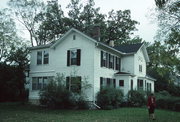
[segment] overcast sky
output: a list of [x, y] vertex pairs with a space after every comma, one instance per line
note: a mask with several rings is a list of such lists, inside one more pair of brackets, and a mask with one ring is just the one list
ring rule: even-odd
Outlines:
[[[131, 10], [131, 14], [132, 18], [133, 19], [141, 23], [139, 24], [141, 25], [137, 25], [138, 31], [134, 34], [137, 35], [138, 35], [145, 40], [149, 42], [153, 42], [154, 39], [152, 38], [154, 37], [156, 33], [157, 27], [156, 23], [151, 23], [149, 18], [146, 16], [150, 13], [147, 12], [151, 11], [149, 10], [155, 6], [154, 0], [93, 0], [95, 1], [95, 5], [96, 7], [100, 7], [100, 12], [106, 14], [113, 9], [116, 10], [122, 10], [129, 9]], [[68, 4], [70, 0], [59, 0], [59, 2], [61, 5], [63, 10], [65, 10], [67, 5]], [[8, 0], [0, 0], [0, 8], [4, 8], [8, 6], [6, 4]], [[87, 0], [81, 0], [82, 3], [87, 2]], [[46, 1], [48, 0], [43, 0]]]

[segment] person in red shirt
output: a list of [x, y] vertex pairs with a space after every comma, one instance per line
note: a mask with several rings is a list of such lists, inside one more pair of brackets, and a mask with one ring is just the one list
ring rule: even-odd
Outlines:
[[155, 120], [155, 116], [154, 111], [156, 106], [154, 94], [152, 92], [148, 98], [147, 105], [149, 113], [149, 117], [153, 119], [154, 120]]

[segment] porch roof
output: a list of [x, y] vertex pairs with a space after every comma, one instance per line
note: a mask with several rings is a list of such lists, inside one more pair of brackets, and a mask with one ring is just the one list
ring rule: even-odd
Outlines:
[[128, 76], [135, 76], [135, 75], [128, 72], [119, 72], [115, 73], [115, 75], [119, 75]]

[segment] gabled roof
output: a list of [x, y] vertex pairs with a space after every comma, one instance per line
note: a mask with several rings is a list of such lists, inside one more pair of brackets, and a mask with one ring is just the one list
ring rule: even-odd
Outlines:
[[52, 43], [44, 45], [37, 46], [29, 48], [31, 49], [29, 50], [34, 50], [38, 49], [49, 48], [53, 49], [54, 48], [62, 41], [70, 34], [73, 32], [75, 32], [81, 35], [91, 41], [97, 44], [98, 45], [100, 45], [109, 49], [116, 52], [120, 53], [122, 55], [134, 54], [142, 47], [144, 48], [142, 48], [145, 55], [146, 61], [149, 62], [149, 58], [147, 54], [147, 52], [145, 48], [144, 43], [140, 43], [134, 44], [123, 45], [112, 47], [99, 41], [98, 41], [83, 33], [74, 28], [73, 28], [71, 29], [67, 32], [60, 38]]
[[50, 47], [53, 48], [58, 45], [61, 41], [71, 33], [74, 32], [76, 32], [81, 35], [94, 42], [97, 43], [97, 41], [96, 40], [81, 32], [74, 28], [72, 28], [67, 32], [59, 39]]
[[114, 48], [124, 53], [135, 53], [140, 49], [143, 44], [144, 43], [139, 43], [135, 44], [128, 44], [124, 45], [116, 46]]

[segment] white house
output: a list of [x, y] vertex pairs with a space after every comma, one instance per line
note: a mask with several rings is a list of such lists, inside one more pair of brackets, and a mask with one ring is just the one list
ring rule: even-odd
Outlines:
[[87, 95], [89, 101], [96, 102], [96, 95], [100, 88], [104, 86], [110, 86], [119, 89], [123, 91], [124, 95], [127, 95], [128, 91], [132, 89], [137, 90], [139, 89], [154, 92], [154, 79], [146, 75], [146, 63], [150, 61], [144, 43], [127, 45], [115, 47], [107, 45], [92, 38], [75, 29], [71, 29], [61, 38], [54, 43], [49, 44], [35, 47], [31, 47], [31, 58], [29, 78], [30, 78], [29, 100], [32, 102], [39, 99], [39, 90], [44, 87], [47, 83], [49, 78], [54, 76], [58, 73], [63, 73], [66, 78], [66, 86], [70, 87], [74, 83], [69, 84], [72, 78], [70, 78], [72, 73], [76, 72], [77, 77], [81, 82], [80, 89], [85, 77], [88, 82], [92, 87], [82, 91]]

